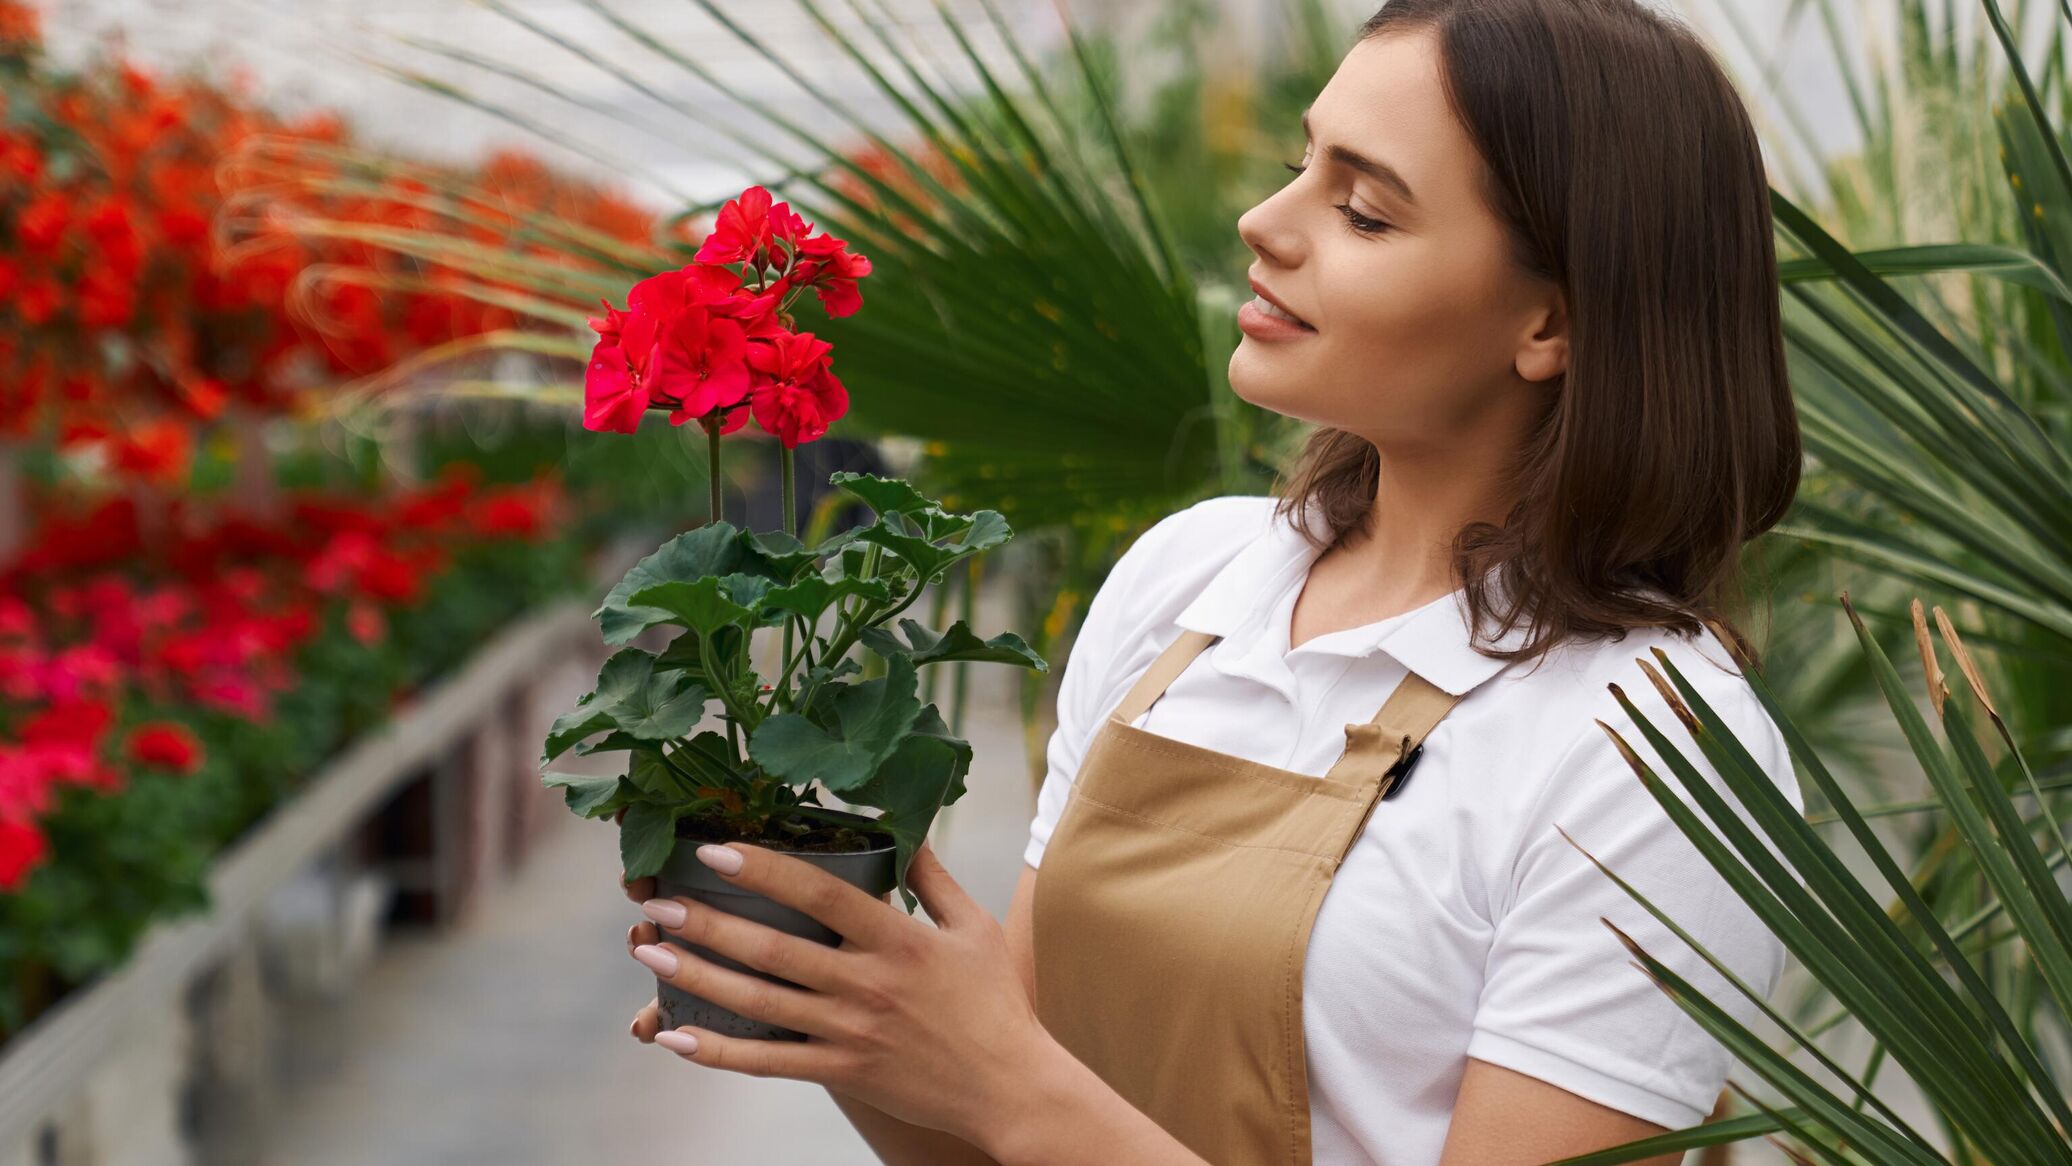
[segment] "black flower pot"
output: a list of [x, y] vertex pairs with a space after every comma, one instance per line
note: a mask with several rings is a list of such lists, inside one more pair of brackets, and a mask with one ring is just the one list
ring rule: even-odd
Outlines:
[[[716, 909], [803, 938], [838, 947], [843, 937], [812, 917], [763, 895], [732, 884], [697, 860], [695, 852], [706, 840], [680, 836], [656, 878], [658, 896], [688, 898]], [[781, 851], [827, 871], [877, 898], [896, 887], [896, 843], [890, 834], [876, 829], [872, 818], [843, 811], [828, 810], [855, 828], [867, 832], [874, 845], [871, 849], [839, 853], [807, 851]], [[775, 1024], [743, 1016], [657, 978], [660, 1023], [663, 1030], [689, 1025], [726, 1035], [755, 1039], [805, 1041], [806, 1034]], [[748, 966], [663, 930], [662, 939], [714, 964], [791, 988], [802, 986]]]

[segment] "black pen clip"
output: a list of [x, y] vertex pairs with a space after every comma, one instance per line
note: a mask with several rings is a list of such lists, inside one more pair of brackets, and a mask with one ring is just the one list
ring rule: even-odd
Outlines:
[[1423, 753], [1424, 746], [1422, 741], [1385, 773], [1385, 780], [1389, 781], [1388, 788], [1380, 795], [1383, 801], [1394, 797], [1408, 781], [1411, 771]]

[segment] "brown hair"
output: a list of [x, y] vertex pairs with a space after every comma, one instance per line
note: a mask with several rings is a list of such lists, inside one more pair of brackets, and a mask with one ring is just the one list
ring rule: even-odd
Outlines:
[[[1359, 28], [1358, 40], [1411, 27], [1437, 31], [1449, 100], [1483, 158], [1486, 202], [1509, 229], [1514, 263], [1562, 288], [1571, 320], [1569, 364], [1546, 415], [1511, 465], [1518, 501], [1502, 526], [1470, 522], [1454, 539], [1453, 556], [1480, 652], [1495, 658], [1531, 660], [1570, 638], [1622, 637], [1629, 627], [1666, 627], [1693, 634], [1706, 619], [1752, 660], [1757, 653], [1723, 612], [1740, 604], [1739, 547], [1783, 518], [1799, 485], [1801, 444], [1784, 355], [1768, 184], [1756, 136], [1736, 91], [1707, 49], [1687, 28], [1630, 0], [1392, 0]], [[1365, 533], [1378, 482], [1378, 450], [1365, 438], [1325, 426], [1312, 433], [1287, 479], [1276, 514], [1319, 508], [1333, 543], [1349, 529]], [[1496, 623], [1491, 641], [1524, 622], [1531, 635], [1511, 652], [1483, 646], [1484, 621]], [[1495, 570], [1510, 601], [1498, 612], [1484, 576]]]

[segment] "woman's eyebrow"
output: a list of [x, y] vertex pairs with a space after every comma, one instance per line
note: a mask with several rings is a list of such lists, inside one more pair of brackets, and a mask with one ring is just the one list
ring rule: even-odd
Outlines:
[[[1413, 192], [1397, 170], [1388, 164], [1368, 157], [1342, 145], [1334, 144], [1325, 148], [1326, 157], [1331, 160], [1368, 175], [1388, 186], [1410, 205], [1418, 205]], [[1302, 113], [1301, 120], [1306, 140], [1313, 140], [1309, 112], [1306, 108]]]

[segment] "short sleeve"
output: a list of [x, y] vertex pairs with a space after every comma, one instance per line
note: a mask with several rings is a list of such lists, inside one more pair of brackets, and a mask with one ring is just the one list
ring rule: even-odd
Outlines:
[[[1784, 947], [1654, 800], [1602, 729], [1587, 719], [1526, 816], [1512, 877], [1501, 898], [1467, 1055], [1533, 1076], [1591, 1100], [1675, 1130], [1696, 1125], [1708, 1116], [1728, 1074], [1729, 1053], [1640, 969], [1600, 915], [1746, 1025], [1759, 1015], [1755, 1005], [1575, 848], [1580, 845], [1645, 896], [1757, 991], [1768, 997], [1782, 972]], [[1783, 738], [1744, 680], [1694, 656], [1673, 659], [1795, 807], [1804, 806]], [[1637, 665], [1618, 678], [1621, 690], [1741, 815], [1751, 820]], [[1608, 692], [1597, 716], [1618, 732], [1687, 805], [1692, 798]]]
[[1202, 505], [1198, 503], [1161, 519], [1137, 538], [1118, 559], [1090, 601], [1086, 616], [1072, 643], [1059, 679], [1056, 726], [1046, 746], [1046, 776], [1041, 784], [1024, 857], [1030, 867], [1040, 867], [1043, 853], [1068, 799], [1070, 791], [1105, 706], [1113, 664], [1138, 620], [1131, 618], [1132, 598], [1140, 592], [1140, 576], [1155, 565], [1182, 533], [1184, 518]]

